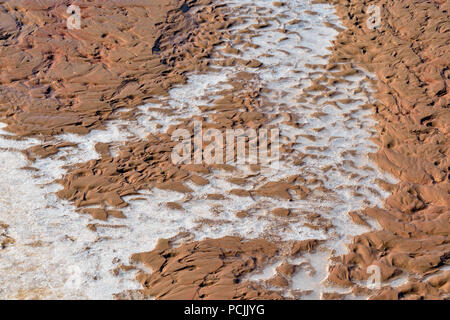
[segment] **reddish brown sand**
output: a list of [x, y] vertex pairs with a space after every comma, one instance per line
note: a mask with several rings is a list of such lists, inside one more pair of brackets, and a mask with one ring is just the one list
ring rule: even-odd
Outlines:
[[[248, 274], [277, 257], [294, 257], [302, 253], [313, 251], [318, 244], [318, 241], [307, 241], [276, 243], [271, 243], [264, 240], [255, 240], [247, 241], [234, 237], [227, 237], [220, 239], [208, 239], [198, 242], [192, 242], [173, 248], [169, 240], [161, 240], [152, 252], [136, 254], [131, 258], [136, 262], [140, 262], [153, 271], [151, 275], [142, 273], [137, 277], [144, 289], [139, 292], [144, 297], [153, 297], [160, 299], [283, 299], [279, 293], [270, 291], [249, 281], [241, 280]], [[284, 268], [279, 274], [270, 280], [274, 286], [287, 286], [289, 277], [293, 273], [283, 272]], [[123, 293], [117, 298], [126, 298], [128, 293]]]
[[382, 7], [382, 27], [376, 31], [369, 31], [365, 26], [366, 17], [363, 2], [355, 0], [334, 1], [338, 13], [348, 29], [340, 33], [336, 42], [334, 60], [354, 61], [378, 76], [376, 97], [380, 100], [375, 110], [380, 125], [379, 152], [372, 156], [379, 166], [401, 180], [396, 186], [385, 185], [393, 193], [386, 201], [384, 209], [366, 209], [365, 214], [377, 220], [383, 229], [356, 237], [349, 247], [349, 253], [339, 259], [331, 271], [329, 280], [340, 285], [351, 286], [355, 280], [367, 279], [366, 268], [374, 263], [381, 267], [383, 282], [401, 274], [414, 275], [418, 279], [412, 279], [406, 284], [394, 289], [389, 287], [384, 288], [375, 295], [374, 299], [430, 299], [448, 297], [450, 290], [450, 272], [444, 273], [425, 281], [423, 277], [435, 274], [439, 267], [448, 265], [450, 254], [450, 232], [449, 135], [450, 120], [449, 101], [450, 69], [450, 3], [446, 1], [419, 1], [403, 0], [366, 2]]
[[[207, 55], [212, 46], [191, 50], [192, 43], [183, 44], [183, 37], [176, 36], [181, 32], [194, 32], [195, 25], [190, 16], [183, 13], [181, 8], [185, 1], [179, 0], [148, 1], [144, 0], [108, 0], [86, 1], [46, 0], [9, 0], [0, 2], [0, 25], [2, 45], [0, 49], [1, 101], [0, 118], [8, 124], [7, 130], [23, 136], [41, 134], [48, 136], [65, 132], [86, 133], [92, 129], [101, 128], [105, 120], [110, 119], [113, 110], [123, 107], [136, 107], [155, 95], [164, 95], [172, 84], [185, 81], [183, 73], [201, 66], [200, 55]], [[70, 4], [79, 6], [82, 11], [82, 29], [69, 31], [66, 26], [67, 15], [66, 10]], [[221, 22], [205, 14], [205, 22], [215, 26]], [[45, 150], [35, 149], [34, 154], [49, 155]], [[194, 1], [186, 2], [209, 3], [209, 1]], [[160, 51], [166, 52], [168, 56], [162, 55]], [[168, 42], [171, 47], [165, 50]]]
[[[333, 62], [344, 62], [341, 76], [352, 73], [352, 63], [356, 63], [377, 75], [377, 97], [380, 102], [372, 107], [380, 125], [379, 152], [372, 157], [381, 167], [402, 181], [397, 185], [381, 184], [392, 193], [383, 209], [367, 209], [364, 214], [377, 220], [383, 229], [356, 237], [349, 247], [349, 253], [337, 259], [330, 270], [329, 281], [338, 285], [353, 287], [355, 293], [369, 293], [380, 299], [446, 298], [450, 293], [449, 272], [426, 278], [448, 263], [450, 253], [449, 170], [448, 150], [450, 62], [449, 37], [449, 3], [445, 1], [384, 0], [380, 1], [332, 0], [347, 29], [342, 30], [335, 44], [333, 56], [327, 69], [334, 69]], [[75, 1], [83, 10], [83, 30], [67, 30], [65, 25], [67, 1], [0, 1], [0, 117], [10, 131], [20, 136], [43, 135], [49, 142], [26, 151], [29, 158], [49, 156], [66, 144], [51, 144], [52, 135], [65, 132], [86, 133], [93, 129], [102, 128], [106, 120], [116, 118], [115, 110], [124, 107], [132, 108], [166, 94], [171, 85], [184, 82], [187, 70], [208, 70], [208, 58], [222, 39], [232, 37], [226, 30], [235, 21], [224, 13], [220, 6], [207, 6], [194, 16], [180, 8], [186, 2], [180, 0], [138, 1]], [[224, 298], [228, 299], [281, 298], [279, 294], [244, 280], [244, 276], [277, 258], [312, 250], [320, 243], [313, 241], [294, 243], [224, 238], [173, 245], [169, 240], [162, 240], [152, 252], [133, 255], [134, 261], [141, 262], [153, 270], [151, 275], [142, 273], [138, 278], [143, 287], [141, 297], [201, 299]], [[175, 126], [165, 133], [153, 135], [144, 141], [130, 143], [113, 158], [107, 145], [97, 145], [101, 159], [77, 165], [60, 182], [65, 188], [58, 194], [81, 208], [88, 205], [123, 207], [127, 205], [120, 197], [155, 187], [189, 193], [190, 189], [181, 182], [189, 180], [200, 185], [209, 183], [202, 175], [212, 168], [205, 166], [174, 166], [170, 160], [171, 143], [170, 136]], [[215, 114], [212, 126], [222, 129], [263, 125], [271, 120], [262, 111], [257, 99], [259, 92], [251, 89], [243, 90], [247, 75], [240, 74], [231, 83], [240, 96], [229, 92], [208, 111]], [[385, 287], [378, 292], [366, 292], [355, 283], [367, 279], [366, 268], [374, 264], [381, 266], [383, 282], [403, 273], [417, 278], [398, 288]], [[287, 190], [292, 190], [302, 197], [307, 197], [310, 189], [296, 185], [298, 176], [285, 181], [272, 181], [263, 188], [251, 191], [255, 195], [267, 195], [289, 200], [291, 196]], [[382, 27], [376, 31], [366, 29], [367, 14], [363, 10], [370, 4], [383, 5]], [[271, 285], [281, 287], [288, 285], [292, 267], [282, 266], [270, 281]], [[106, 220], [108, 216], [123, 217], [119, 210], [83, 209], [97, 219]], [[228, 65], [238, 63], [260, 68], [259, 61], [221, 59], [217, 64]], [[277, 216], [290, 216], [288, 209], [279, 208], [271, 212]], [[352, 213], [355, 223], [364, 224], [364, 216]], [[186, 119], [179, 127], [192, 128], [192, 119]], [[190, 5], [206, 4], [211, 1], [186, 1]], [[247, 195], [248, 191], [237, 189], [233, 193]], [[344, 298], [340, 295], [328, 295], [323, 298]], [[117, 298], [134, 297], [125, 292]], [[311, 90], [320, 90], [318, 82]], [[321, 228], [330, 228], [326, 223], [321, 223]], [[336, 75], [334, 81], [345, 81]], [[295, 125], [295, 114], [290, 122]]]

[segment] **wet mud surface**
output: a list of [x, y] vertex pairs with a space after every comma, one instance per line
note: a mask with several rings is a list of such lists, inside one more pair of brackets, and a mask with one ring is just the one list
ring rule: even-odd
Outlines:
[[364, 9], [357, 1], [336, 1], [337, 11], [349, 29], [338, 36], [335, 60], [351, 59], [377, 75], [377, 100], [376, 115], [380, 128], [378, 142], [380, 149], [373, 157], [379, 167], [401, 180], [391, 189], [392, 194], [386, 201], [383, 209], [366, 209], [365, 215], [376, 219], [383, 230], [364, 234], [355, 238], [348, 254], [342, 257], [331, 273], [329, 279], [343, 285], [349, 285], [365, 278], [363, 270], [368, 264], [380, 265], [383, 281], [389, 281], [402, 275], [409, 279], [397, 287], [385, 286], [373, 298], [388, 299], [399, 299], [448, 298], [449, 290], [448, 260], [449, 256], [449, 159], [448, 155], [449, 93], [449, 73], [448, 69], [449, 53], [448, 14], [449, 4], [445, 1], [374, 1], [374, 5], [382, 6], [382, 26], [375, 32], [366, 32], [361, 25]]

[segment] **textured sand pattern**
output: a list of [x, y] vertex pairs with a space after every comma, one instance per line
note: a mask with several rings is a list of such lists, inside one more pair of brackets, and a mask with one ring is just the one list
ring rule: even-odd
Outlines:
[[365, 210], [365, 215], [376, 219], [383, 230], [364, 234], [355, 238], [349, 249], [349, 253], [338, 260], [331, 273], [330, 279], [334, 282], [350, 287], [367, 277], [364, 271], [368, 265], [375, 264], [380, 267], [383, 281], [388, 284], [399, 279], [396, 287], [387, 285], [374, 297], [382, 299], [436, 299], [449, 297], [450, 275], [448, 269], [450, 247], [449, 188], [449, 84], [450, 39], [449, 34], [449, 1], [369, 1], [382, 8], [382, 24], [379, 31], [368, 30], [363, 24], [366, 8], [358, 1], [335, 1], [337, 12], [349, 29], [339, 35], [333, 59], [340, 61], [352, 60], [376, 74], [378, 103], [375, 112], [380, 125], [378, 143], [381, 149], [373, 157], [380, 167], [399, 179], [400, 183], [389, 188], [393, 194], [386, 200], [384, 210], [372, 209]]

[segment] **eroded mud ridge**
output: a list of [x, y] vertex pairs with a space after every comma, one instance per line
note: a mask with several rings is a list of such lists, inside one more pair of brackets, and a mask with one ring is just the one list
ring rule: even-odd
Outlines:
[[[409, 140], [397, 137], [412, 124], [387, 107], [372, 99], [372, 76], [353, 64], [368, 55], [375, 57], [379, 53], [368, 44], [361, 47], [364, 54], [355, 59], [359, 41], [372, 31], [353, 31], [358, 25], [345, 20], [349, 29], [344, 31], [330, 4], [305, 1], [225, 1], [192, 1], [129, 2], [119, 1], [79, 3], [84, 13], [82, 30], [69, 32], [60, 25], [49, 48], [36, 43], [36, 28], [46, 40], [59, 24], [42, 22], [43, 7], [53, 13], [48, 19], [63, 21], [66, 2], [38, 3], [31, 28], [23, 1], [2, 3], [5, 17], [2, 27], [5, 59], [16, 50], [24, 62], [36, 52], [45, 52], [39, 64], [10, 64], [2, 70], [2, 90], [13, 95], [0, 109], [7, 131], [32, 138], [20, 138], [5, 131], [2, 139], [2, 210], [0, 240], [6, 239], [0, 268], [7, 286], [0, 289], [1, 296], [33, 298], [48, 297], [195, 299], [309, 298], [402, 297], [444, 297], [448, 289], [448, 274], [441, 272], [428, 280], [391, 288], [408, 275], [433, 275], [446, 264], [448, 249], [448, 198], [445, 147], [422, 148], [442, 152], [432, 166], [426, 162], [434, 152], [417, 162], [408, 160], [410, 149], [402, 147]], [[280, 129], [280, 168], [269, 170], [258, 165], [215, 164], [177, 165], [171, 161], [172, 133], [177, 129], [188, 129], [193, 134], [195, 122], [203, 122], [203, 129]], [[433, 106], [441, 116], [430, 117], [421, 132], [423, 145], [445, 143], [444, 103], [447, 91], [437, 90]], [[379, 292], [366, 288], [367, 266], [379, 264], [386, 287]], [[369, 71], [386, 73], [392, 61], [385, 57], [382, 64], [361, 64]], [[395, 186], [396, 180], [380, 172], [367, 156], [375, 152], [374, 159], [389, 173], [407, 182]], [[364, 9], [344, 2], [336, 4], [340, 13]], [[381, 114], [382, 142], [378, 140], [373, 113]], [[40, 104], [44, 95], [51, 102], [44, 110]], [[345, 245], [356, 235], [349, 255]], [[403, 60], [404, 51], [388, 56]], [[397, 120], [406, 121], [403, 130], [397, 129]], [[23, 77], [11, 78], [18, 67]], [[60, 81], [48, 85], [55, 73]], [[34, 87], [40, 94], [23, 93]], [[69, 52], [60, 48], [70, 41]], [[383, 210], [383, 201], [393, 191]], [[385, 229], [379, 232], [375, 219]], [[82, 73], [62, 76], [61, 72]], [[338, 36], [334, 49], [330, 44]], [[23, 192], [16, 194], [13, 185]], [[380, 150], [371, 141], [379, 142]]]
[[449, 66], [450, 56], [449, 1], [369, 1], [368, 3], [382, 8], [381, 28], [373, 32], [364, 28], [366, 9], [359, 1], [334, 1], [338, 12], [348, 30], [341, 32], [336, 43], [334, 61], [355, 61], [377, 75], [377, 97], [381, 103], [377, 103], [376, 114], [380, 125], [379, 150], [374, 158], [380, 167], [402, 181], [391, 188], [393, 194], [386, 200], [385, 209], [367, 209], [365, 215], [376, 219], [383, 230], [367, 233], [355, 238], [348, 254], [338, 259], [338, 264], [332, 269], [330, 280], [350, 287], [366, 277], [363, 271], [368, 265], [375, 264], [381, 267], [383, 281], [389, 281], [403, 275], [404, 281], [397, 287], [386, 286], [375, 297], [382, 299], [399, 299], [448, 298], [450, 291], [450, 275], [448, 269], [450, 248], [449, 237], [450, 230], [449, 193], [449, 94], [450, 75]]
[[[0, 116], [8, 125], [7, 130], [23, 136], [39, 134], [50, 135], [65, 133], [86, 133], [94, 129], [102, 128], [105, 120], [110, 119], [112, 112], [118, 108], [139, 106], [148, 96], [165, 94], [172, 83], [183, 83], [185, 71], [201, 67], [200, 56], [207, 56], [211, 46], [190, 50], [192, 43], [181, 44], [177, 34], [192, 31], [200, 20], [194, 21], [185, 12], [192, 3], [210, 3], [205, 1], [162, 0], [158, 1], [128, 0], [67, 1], [63, 0], [9, 0], [0, 2], [1, 32], [1, 101]], [[82, 13], [81, 30], [69, 30], [66, 26], [68, 5], [78, 5]], [[175, 52], [171, 52], [170, 59], [165, 59], [157, 54], [169, 39]], [[221, 24], [215, 17], [205, 15], [202, 23]], [[58, 146], [49, 147], [37, 153], [42, 154], [56, 153]]]
[[[216, 48], [215, 54], [208, 60], [211, 70], [206, 74], [191, 74], [187, 84], [171, 89], [167, 97], [141, 107], [137, 123], [127, 128], [136, 132], [136, 142], [128, 141], [123, 148], [114, 142], [96, 146], [101, 155], [101, 159], [80, 164], [60, 181], [65, 188], [58, 192], [59, 196], [74, 202], [80, 210], [98, 219], [107, 220], [108, 216], [120, 217], [133, 215], [138, 201], [141, 206], [161, 199], [156, 190], [166, 190], [158, 209], [166, 212], [167, 218], [175, 220], [180, 232], [189, 232], [194, 239], [235, 235], [245, 239], [265, 237], [268, 241], [326, 240], [313, 265], [310, 259], [272, 258], [275, 268], [284, 262], [293, 266], [309, 264], [309, 269], [297, 268], [301, 275], [283, 276], [277, 272], [259, 280], [262, 286], [287, 298], [303, 293], [319, 298], [329, 256], [345, 252], [344, 241], [350, 235], [359, 234], [371, 226], [358, 216], [357, 211], [369, 205], [380, 205], [383, 191], [375, 184], [377, 178], [383, 178], [368, 161], [367, 154], [377, 149], [369, 143], [374, 123], [369, 117], [369, 95], [366, 75], [345, 63], [327, 64], [327, 46], [335, 32], [337, 19], [325, 18], [333, 9], [325, 4], [296, 3], [283, 4], [261, 1], [264, 6], [241, 2], [226, 2], [227, 6], [219, 11], [225, 21], [234, 22], [234, 27], [217, 31], [224, 43]], [[226, 129], [280, 127], [282, 158], [279, 170], [262, 171], [256, 166], [234, 165], [176, 165], [171, 162], [171, 152], [176, 143], [171, 141], [171, 133], [181, 128], [193, 129], [193, 120], [203, 121], [205, 128]], [[185, 281], [175, 281], [171, 287], [163, 286], [168, 292], [156, 294], [159, 298], [182, 297]], [[176, 276], [206, 278], [202, 270], [186, 267]], [[313, 278], [305, 288], [303, 278]], [[216, 284], [212, 281], [209, 292], [213, 292]], [[227, 290], [235, 292], [233, 281]], [[352, 218], [363, 226], [352, 223]], [[197, 263], [208, 264], [207, 259]]]
[[8, 225], [4, 224], [0, 222], [0, 249], [4, 249], [9, 245], [13, 243], [14, 243], [14, 239], [9, 236], [8, 233]]

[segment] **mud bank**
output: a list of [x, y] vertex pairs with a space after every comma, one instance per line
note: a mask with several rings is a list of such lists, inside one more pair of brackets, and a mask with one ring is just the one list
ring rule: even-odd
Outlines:
[[[338, 259], [332, 269], [328, 280], [346, 286], [352, 286], [359, 281], [367, 279], [366, 267], [374, 264], [380, 267], [383, 281], [389, 281], [405, 274], [407, 278], [402, 285], [394, 288], [387, 286], [381, 289], [373, 298], [378, 299], [422, 299], [449, 298], [450, 276], [448, 269], [450, 249], [449, 236], [450, 232], [449, 161], [449, 97], [450, 73], [449, 68], [450, 54], [449, 1], [349, 1], [333, 1], [338, 13], [347, 29], [340, 34], [335, 44], [333, 61], [353, 61], [378, 76], [376, 83], [378, 103], [373, 106], [380, 127], [378, 140], [379, 150], [373, 157], [381, 169], [389, 172], [402, 182], [387, 187], [393, 194], [386, 200], [384, 209], [374, 208], [365, 210], [365, 215], [376, 219], [383, 230], [364, 234], [353, 239], [353, 244], [349, 246], [349, 253]], [[366, 25], [368, 8], [371, 4], [381, 7], [381, 27], [376, 30], [369, 30]]]
[[[184, 71], [204, 68], [201, 58], [211, 47], [209, 33], [187, 40], [188, 35], [196, 34], [197, 25], [192, 21], [189, 11], [194, 1], [96, 1], [79, 1], [71, 4], [79, 5], [82, 13], [82, 29], [68, 31], [65, 26], [69, 1], [2, 1], [1, 50], [2, 101], [1, 105], [2, 121], [7, 124], [7, 131], [2, 130], [1, 143], [2, 184], [1, 217], [13, 225], [10, 229], [2, 222], [1, 229], [2, 257], [0, 265], [3, 274], [0, 295], [5, 298], [110, 298], [114, 292], [136, 287], [129, 283], [120, 289], [119, 265], [135, 251], [148, 249], [147, 244], [139, 249], [139, 243], [130, 244], [124, 231], [129, 229], [122, 223], [109, 224], [77, 214], [71, 204], [54, 197], [59, 188], [54, 182], [67, 172], [69, 166], [98, 157], [102, 144], [111, 140], [122, 141], [132, 138], [130, 132], [119, 130], [130, 116], [125, 109], [133, 112], [135, 106], [156, 95], [165, 96], [171, 84], [185, 82]], [[205, 13], [199, 24], [218, 26], [221, 21]], [[140, 243], [154, 243], [144, 239], [150, 230], [140, 233], [134, 228], [131, 233], [141, 238]], [[111, 131], [104, 131], [106, 119], [118, 126]], [[120, 220], [124, 215], [110, 209], [109, 214]], [[115, 250], [134, 247], [122, 257]], [[167, 237], [177, 234], [176, 229], [159, 235]], [[200, 39], [208, 46], [192, 44]], [[112, 113], [123, 106], [117, 118]], [[102, 219], [104, 213], [97, 211], [96, 218]], [[110, 243], [113, 238], [121, 242], [114, 245]], [[141, 221], [132, 225], [146, 224]], [[104, 240], [109, 243], [103, 248]], [[77, 286], [70, 284], [73, 279]]]
[[[192, 1], [170, 0], [153, 1], [137, 0], [97, 1], [9, 0], [0, 2], [1, 26], [1, 104], [0, 115], [2, 122], [8, 124], [7, 130], [22, 136], [41, 134], [47, 136], [65, 133], [85, 134], [94, 129], [103, 128], [104, 121], [110, 119], [114, 110], [124, 107], [132, 108], [142, 104], [153, 95], [164, 95], [172, 84], [185, 82], [183, 73], [202, 64], [198, 55], [207, 56], [211, 46], [200, 49], [193, 46], [182, 36], [194, 31], [197, 26], [187, 12], [192, 3], [209, 3], [209, 1]], [[81, 11], [81, 29], [68, 29], [66, 23], [69, 16], [66, 11], [69, 5], [78, 5]], [[31, 150], [39, 156], [56, 153], [59, 146], [43, 146]], [[214, 16], [205, 16], [204, 23], [221, 24]], [[161, 51], [167, 52], [169, 56], [160, 56]]]
[[[29, 270], [36, 269], [39, 254], [49, 258], [43, 274], [59, 277], [53, 294], [36, 289], [31, 295], [19, 292], [19, 297], [102, 297], [106, 294], [120, 298], [196, 299], [367, 298], [446, 298], [448, 293], [448, 274], [441, 270], [447, 264], [449, 251], [448, 172], [448, 12], [443, 3], [383, 2], [383, 25], [376, 31], [367, 30], [365, 6], [348, 1], [333, 1], [347, 29], [343, 29], [326, 1], [258, 1], [166, 1], [106, 1], [70, 3], [82, 7], [82, 30], [66, 30], [65, 25], [67, 1], [1, 1], [2, 69], [0, 114], [7, 127], [0, 142], [5, 151], [4, 162], [26, 168], [28, 180], [44, 185], [44, 191], [31, 190], [25, 199], [46, 199], [24, 207], [42, 221], [22, 240], [19, 233], [25, 231], [16, 212], [20, 207], [9, 187], [6, 209], [13, 218], [0, 226], [0, 238], [10, 258], [4, 269], [27, 261]], [[194, 121], [202, 121], [204, 129], [281, 129], [281, 169], [269, 173], [254, 165], [176, 165], [171, 161], [172, 133], [181, 127], [194, 133]], [[375, 292], [364, 285], [369, 265], [380, 265], [385, 288]], [[57, 271], [67, 264], [77, 264], [78, 279], [85, 289], [67, 287], [67, 274]], [[406, 275], [418, 278], [398, 288], [393, 283], [404, 280]], [[374, 102], [369, 83], [376, 83], [379, 102]], [[373, 152], [373, 158], [387, 174], [380, 173], [367, 156]], [[57, 220], [45, 217], [46, 207], [57, 213]], [[40, 236], [46, 223], [53, 225], [51, 234]], [[23, 259], [12, 251], [22, 246], [27, 248]], [[142, 290], [129, 280], [136, 276]], [[377, 81], [357, 66], [377, 75]], [[22, 158], [14, 160], [21, 151], [29, 162]], [[381, 129], [375, 129], [374, 113]], [[354, 237], [347, 253], [348, 237]], [[16, 180], [2, 179], [7, 186]], [[43, 287], [51, 280], [42, 278]], [[13, 285], [15, 272], [8, 281]]]

